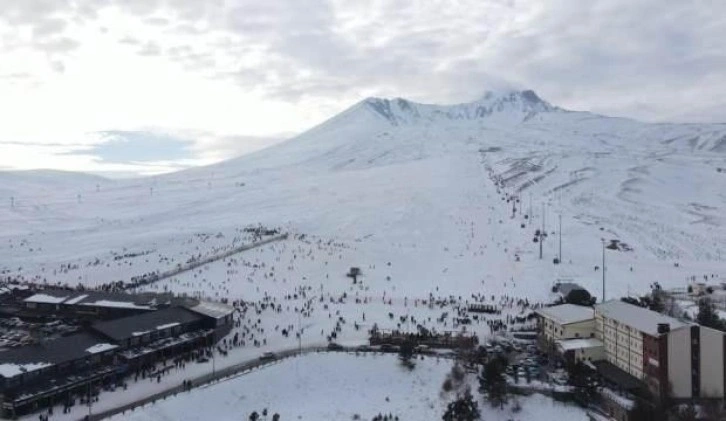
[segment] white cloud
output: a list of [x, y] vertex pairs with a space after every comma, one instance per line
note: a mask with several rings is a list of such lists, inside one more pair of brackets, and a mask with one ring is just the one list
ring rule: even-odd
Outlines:
[[[655, 0], [630, 1], [522, 0], [435, 0], [424, 2], [369, 0], [356, 1], [338, 0], [205, 1], [199, 0], [25, 0], [0, 3], [0, 106], [0, 142], [76, 144], [95, 141], [88, 133], [112, 130], [148, 130], [197, 134], [193, 147], [201, 161], [217, 160], [274, 141], [281, 133], [300, 132], [368, 95], [399, 96], [430, 102], [455, 102], [473, 99], [494, 84], [508, 83], [537, 90], [544, 98], [560, 106], [653, 120], [724, 120], [726, 84], [726, 2], [702, 3], [697, 7], [687, 2]], [[78, 157], [48, 156], [43, 165], [62, 166], [82, 165]]]

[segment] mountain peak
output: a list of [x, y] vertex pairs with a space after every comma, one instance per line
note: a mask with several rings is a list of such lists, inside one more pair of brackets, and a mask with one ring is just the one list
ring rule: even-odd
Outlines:
[[560, 111], [558, 107], [553, 106], [540, 98], [533, 90], [505, 90], [503, 91], [488, 91], [479, 99], [473, 102], [450, 105], [441, 105], [417, 103], [403, 98], [395, 98], [391, 99], [374, 97], [367, 98], [360, 103], [363, 107], [394, 125], [408, 125], [424, 123], [431, 123], [444, 120], [488, 120], [515, 123], [521, 123], [531, 118], [538, 113]]
[[517, 90], [512, 89], [508, 90], [502, 90], [494, 91], [488, 89], [480, 99], [474, 102], [480, 103], [481, 102], [488, 102], [500, 100], [506, 100], [510, 101], [518, 98], [526, 102], [533, 104], [543, 103], [547, 102], [543, 100], [532, 90]]

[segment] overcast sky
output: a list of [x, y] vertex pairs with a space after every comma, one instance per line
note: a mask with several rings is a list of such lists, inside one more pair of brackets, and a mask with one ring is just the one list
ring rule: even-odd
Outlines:
[[504, 85], [532, 89], [548, 101], [562, 107], [654, 121], [726, 122], [726, 1], [648, 0], [569, 1], [553, 0], [425, 0], [421, 1], [365, 0], [0, 0], [0, 169], [51, 168], [116, 174], [153, 173], [218, 161], [268, 145], [314, 125], [367, 96], [403, 97], [424, 102], [449, 103], [473, 100], [487, 90]]

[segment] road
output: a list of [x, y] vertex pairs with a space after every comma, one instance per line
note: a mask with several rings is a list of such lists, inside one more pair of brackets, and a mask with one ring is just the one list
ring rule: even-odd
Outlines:
[[283, 233], [261, 240], [239, 246], [227, 251], [207, 257], [203, 259], [184, 264], [179, 267], [160, 273], [153, 280], [147, 279], [137, 280], [141, 284], [131, 283], [127, 284], [124, 288], [130, 290], [166, 279], [197, 268], [221, 259], [258, 247], [274, 242], [287, 239], [289, 234]]
[[[256, 369], [279, 363], [288, 358], [302, 356], [308, 354], [320, 352], [386, 352], [376, 348], [371, 348], [364, 351], [357, 347], [346, 347], [342, 346], [337, 349], [330, 349], [326, 346], [307, 346], [309, 347], [294, 348], [276, 352], [274, 359], [268, 360], [253, 359], [191, 379], [193, 388], [197, 388], [218, 381], [223, 381], [230, 378], [246, 374]], [[101, 420], [145, 405], [167, 397], [173, 396], [179, 393], [184, 393], [185, 391], [182, 385], [177, 385], [139, 400], [94, 414], [90, 415], [87, 419], [91, 421]], [[435, 354], [440, 358], [444, 358], [451, 359], [456, 358], [451, 354]], [[387, 352], [397, 353], [396, 350]]]
[[[289, 349], [275, 353], [275, 358], [268, 360], [253, 359], [206, 374], [190, 379], [194, 388], [198, 387], [233, 376], [246, 373], [258, 368], [278, 363], [287, 358], [294, 357], [317, 352], [325, 352], [329, 351], [327, 347], [317, 346], [310, 346], [308, 347]], [[101, 420], [126, 411], [152, 403], [158, 400], [184, 392], [184, 387], [180, 384], [157, 393], [121, 406], [90, 415], [87, 419], [92, 421], [97, 420]], [[345, 348], [339, 351], [348, 351]]]

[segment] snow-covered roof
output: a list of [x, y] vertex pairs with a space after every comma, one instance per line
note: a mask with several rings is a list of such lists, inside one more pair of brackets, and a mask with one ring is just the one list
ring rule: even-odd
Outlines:
[[76, 304], [81, 301], [88, 297], [88, 294], [82, 294], [75, 297], [71, 298], [66, 301], [65, 300], [65, 304], [71, 304], [69, 305]]
[[537, 310], [537, 313], [548, 319], [550, 319], [561, 325], [564, 325], [594, 319], [594, 312], [593, 308], [571, 304], [562, 304], [557, 306], [545, 307]]
[[42, 303], [57, 304], [61, 303], [67, 299], [69, 295], [60, 296], [52, 295], [42, 293], [38, 293], [29, 297], [24, 300], [25, 302], [36, 303]]
[[197, 305], [192, 307], [188, 307], [188, 309], [200, 314], [217, 319], [222, 318], [234, 312], [234, 307], [222, 303], [206, 301], [202, 301]]
[[79, 291], [73, 291], [69, 290], [48, 288], [29, 297], [24, 300], [25, 302], [36, 303], [62, 304], [66, 306], [75, 306], [96, 307], [117, 308], [141, 310], [152, 310], [163, 304], [172, 304], [177, 301], [181, 304], [185, 304], [186, 300], [178, 299], [170, 295], [150, 293], [145, 293], [133, 294], [122, 292], [92, 291], [93, 290]]
[[38, 370], [53, 365], [45, 362], [39, 362], [37, 363], [28, 363], [24, 364], [8, 363], [4, 363], [0, 364], [0, 376], [7, 378], [10, 378], [24, 373]]
[[91, 354], [95, 354], [108, 351], [118, 347], [108, 343], [98, 336], [85, 332], [79, 333], [8, 350], [0, 353], [0, 376], [10, 378], [31, 371], [39, 370], [50, 366], [78, 360], [87, 357]]
[[564, 351], [567, 351], [581, 349], [590, 349], [592, 348], [603, 347], [603, 342], [595, 338], [582, 338], [578, 339], [561, 340], [557, 341], [558, 346]]
[[103, 352], [118, 348], [118, 346], [116, 345], [111, 344], [107, 343], [99, 343], [101, 344], [97, 344], [90, 347], [85, 350], [86, 352], [94, 354]]
[[147, 310], [151, 310], [154, 308], [147, 305], [140, 305], [133, 302], [122, 301], [104, 300], [100, 300], [96, 301], [90, 302], [85, 302], [80, 305], [88, 306], [105, 307], [116, 308], [139, 309]]
[[595, 306], [596, 312], [601, 314], [606, 317], [612, 319], [650, 335], [654, 336], [658, 336], [658, 324], [669, 324], [672, 330], [688, 325], [676, 319], [647, 309], [618, 300], [612, 300]]

